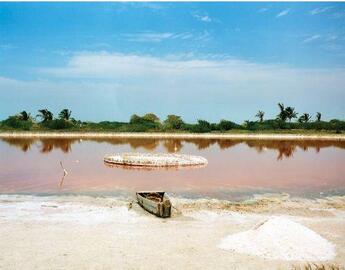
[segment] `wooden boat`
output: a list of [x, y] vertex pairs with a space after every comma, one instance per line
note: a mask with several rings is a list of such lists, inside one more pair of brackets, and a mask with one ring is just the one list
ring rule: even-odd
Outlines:
[[159, 217], [166, 218], [171, 216], [171, 208], [172, 206], [170, 201], [168, 197], [165, 193], [166, 192], [137, 192], [136, 195], [139, 205], [149, 212]]

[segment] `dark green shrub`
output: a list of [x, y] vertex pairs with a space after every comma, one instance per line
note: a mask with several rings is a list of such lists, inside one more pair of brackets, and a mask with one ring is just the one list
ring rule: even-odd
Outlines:
[[151, 113], [149, 113], [145, 114], [142, 118], [142, 119], [153, 122], [160, 122], [160, 120], [155, 114]]
[[176, 115], [168, 115], [166, 121], [165, 119], [164, 124], [165, 128], [169, 130], [174, 129], [182, 129], [184, 124], [184, 123], [181, 117]]
[[47, 121], [41, 124], [43, 126], [49, 129], [58, 130], [65, 129], [69, 129], [75, 126], [73, 124], [71, 121], [69, 121], [62, 119], [53, 119], [55, 120]]
[[140, 124], [142, 120], [143, 119], [139, 116], [135, 114], [131, 116], [129, 123], [132, 124]]
[[212, 131], [219, 131], [220, 129], [219, 130], [219, 125], [216, 123], [212, 123], [210, 124], [211, 130]]
[[128, 132], [145, 132], [158, 130], [158, 125], [155, 123], [150, 122], [152, 123], [140, 124], [130, 124], [122, 126], [121, 131]]
[[242, 125], [246, 128], [245, 129], [252, 131], [259, 130], [261, 126], [259, 122], [253, 121], [245, 121], [244, 125]]
[[204, 120], [198, 120], [198, 123], [195, 125], [194, 126], [192, 130], [194, 131], [192, 132], [203, 133], [209, 132], [213, 129], [211, 129], [211, 125], [208, 121]]
[[153, 116], [151, 115], [146, 115], [143, 117], [141, 117], [135, 114], [131, 116], [130, 121], [129, 123], [135, 125], [146, 125], [150, 126], [155, 125], [153, 126], [158, 126], [159, 122], [160, 121], [155, 121]]
[[227, 131], [232, 129], [235, 128], [237, 127], [235, 126], [239, 126], [233, 122], [226, 120], [221, 120], [218, 125], [219, 126], [219, 130], [223, 131]]
[[22, 120], [20, 119], [16, 116], [11, 116], [2, 122], [2, 126], [6, 128], [10, 128], [24, 130], [29, 130], [32, 128], [33, 124], [34, 123], [30, 120]]
[[345, 121], [337, 120], [338, 119], [333, 119], [329, 122], [331, 126], [331, 127], [333, 130], [344, 131], [345, 129]]
[[98, 123], [94, 126], [97, 128], [104, 130], [117, 130], [126, 123], [118, 122], [103, 121]]

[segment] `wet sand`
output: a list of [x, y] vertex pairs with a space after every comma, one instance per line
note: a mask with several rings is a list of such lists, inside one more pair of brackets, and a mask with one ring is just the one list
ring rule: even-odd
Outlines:
[[255, 197], [251, 200], [240, 203], [234, 203], [227, 201], [201, 199], [197, 200], [172, 198], [174, 209], [172, 219], [159, 219], [145, 212], [136, 203], [129, 211], [128, 206], [130, 199], [109, 197], [97, 198], [82, 196], [54, 196], [48, 197], [0, 195], [0, 269], [295, 269], [308, 263], [301, 261], [271, 260], [256, 256], [241, 254], [227, 250], [223, 250], [218, 247], [220, 241], [227, 235], [251, 229], [268, 218], [274, 216], [282, 216], [305, 226], [314, 231], [335, 245], [337, 254], [331, 261], [313, 262], [326, 266], [335, 265], [342, 269], [345, 265], [345, 197], [336, 197], [313, 200], [291, 198], [285, 194]]

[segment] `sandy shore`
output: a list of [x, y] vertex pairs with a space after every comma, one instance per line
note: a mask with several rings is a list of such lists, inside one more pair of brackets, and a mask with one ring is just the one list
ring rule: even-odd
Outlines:
[[345, 135], [327, 134], [317, 134], [319, 135], [307, 134], [226, 134], [204, 133], [200, 134], [180, 133], [126, 133], [94, 132], [0, 132], [0, 138], [83, 138], [87, 139], [98, 138], [146, 138], [169, 139], [234, 139], [257, 140], [322, 140], [345, 141]]
[[336, 254], [333, 259], [321, 262], [312, 262], [328, 267], [335, 265], [341, 269], [345, 266], [345, 198], [341, 197], [316, 200], [291, 199], [283, 196], [257, 198], [250, 202], [234, 204], [226, 201], [210, 200], [190, 200], [173, 198], [174, 211], [171, 219], [159, 219], [144, 211], [134, 203], [132, 209], [128, 209], [129, 199], [78, 197], [80, 196], [60, 197], [47, 197], [0, 195], [0, 269], [297, 269], [306, 265], [307, 261], [274, 260], [252, 255], [243, 254], [219, 248], [220, 241], [229, 235], [255, 228], [259, 224], [271, 217], [283, 217], [309, 228], [334, 245]]

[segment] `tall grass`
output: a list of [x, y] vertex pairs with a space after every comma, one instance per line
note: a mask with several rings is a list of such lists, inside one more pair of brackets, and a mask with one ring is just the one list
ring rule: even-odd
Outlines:
[[309, 263], [304, 263], [300, 265], [295, 265], [291, 268], [294, 270], [340, 270], [345, 268], [339, 266], [335, 264], [325, 263], [311, 263], [307, 262]]

